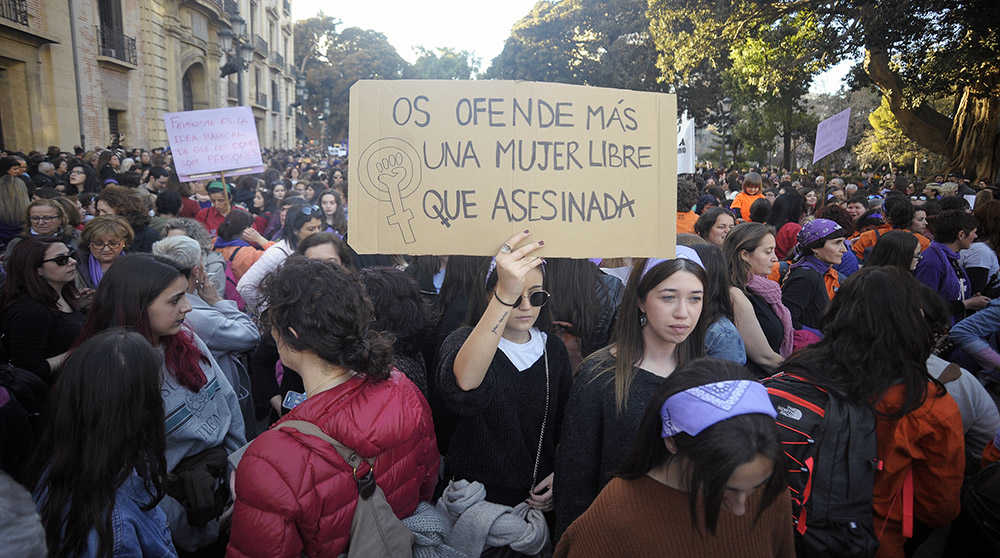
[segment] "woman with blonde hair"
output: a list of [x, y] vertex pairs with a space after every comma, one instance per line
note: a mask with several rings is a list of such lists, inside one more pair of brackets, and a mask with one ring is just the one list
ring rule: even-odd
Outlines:
[[116, 258], [123, 254], [125, 248], [133, 241], [133, 232], [129, 224], [124, 218], [112, 215], [98, 216], [87, 223], [81, 236], [81, 241], [77, 251], [77, 259], [79, 263], [77, 278], [77, 288], [82, 290], [87, 289], [96, 289], [105, 273], [110, 267]]
[[30, 201], [24, 181], [17, 177], [5, 174], [0, 177], [0, 249], [21, 233], [24, 227], [24, 216]]

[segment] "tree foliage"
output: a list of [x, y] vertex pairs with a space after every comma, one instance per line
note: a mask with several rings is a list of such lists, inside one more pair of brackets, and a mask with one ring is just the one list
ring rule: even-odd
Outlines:
[[469, 79], [478, 72], [480, 60], [467, 50], [461, 51], [446, 47], [430, 50], [423, 47], [417, 47], [418, 57], [410, 69], [408, 77], [416, 79], [460, 79], [465, 80]]
[[[773, 31], [785, 25], [804, 26], [811, 29], [801, 42], [805, 50], [793, 53], [808, 61], [802, 68], [813, 74], [843, 59], [864, 58], [863, 69], [868, 80], [879, 88], [905, 135], [926, 148], [949, 157], [951, 169], [993, 179], [1000, 167], [1000, 65], [996, 53], [1000, 48], [1000, 4], [994, 0], [913, 0], [906, 2], [799, 0], [729, 0], [649, 0], [651, 33], [660, 53], [659, 66], [667, 82], [680, 82], [712, 72], [725, 72], [737, 65], [732, 53], [780, 48]], [[950, 97], [951, 109], [943, 112], [931, 106], [931, 98]], [[776, 63], [775, 74], [795, 81], [799, 71], [788, 74]], [[768, 74], [756, 74], [755, 79], [771, 81]]]
[[659, 72], [656, 67], [656, 51], [650, 36], [645, 2], [641, 0], [569, 0], [555, 1], [541, 0], [514, 26], [501, 54], [494, 58], [484, 77], [492, 79], [511, 79], [556, 82], [620, 88], [644, 91], [666, 91], [666, 86], [658, 81]]

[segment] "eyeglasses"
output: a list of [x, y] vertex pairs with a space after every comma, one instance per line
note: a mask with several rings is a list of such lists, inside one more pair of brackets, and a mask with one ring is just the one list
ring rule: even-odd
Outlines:
[[84, 174], [86, 173], [82, 170], [78, 170], [74, 169], [75, 170], [71, 170], [69, 174]]
[[59, 216], [32, 216], [28, 219], [32, 222], [47, 222], [59, 219]]
[[[533, 292], [528, 295], [528, 302], [533, 307], [542, 307], [547, 303], [551, 296], [547, 291], [542, 290]], [[519, 295], [511, 307], [520, 307], [524, 297]]]
[[121, 247], [124, 245], [124, 241], [114, 241], [100, 242], [92, 241], [90, 244], [91, 248], [96, 250], [111, 249], [116, 249]]
[[68, 264], [70, 260], [75, 260], [70, 254], [63, 254], [53, 258], [42, 260], [42, 264], [49, 262], [52, 262], [59, 266], [64, 266]]

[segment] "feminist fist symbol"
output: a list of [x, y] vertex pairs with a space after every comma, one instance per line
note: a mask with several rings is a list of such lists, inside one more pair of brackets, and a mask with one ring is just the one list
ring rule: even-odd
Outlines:
[[410, 144], [399, 138], [390, 137], [377, 140], [365, 149], [360, 160], [360, 171], [359, 176], [362, 186], [367, 194], [376, 200], [389, 202], [393, 211], [385, 218], [388, 224], [399, 228], [404, 243], [409, 244], [415, 242], [412, 226], [413, 212], [403, 206], [403, 200], [415, 192], [420, 184], [420, 156]]

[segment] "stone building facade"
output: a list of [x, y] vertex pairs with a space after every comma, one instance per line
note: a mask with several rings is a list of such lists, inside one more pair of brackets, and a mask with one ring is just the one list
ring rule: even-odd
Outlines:
[[[5, 148], [44, 150], [47, 145], [96, 147], [110, 144], [118, 137], [124, 146], [159, 147], [168, 143], [161, 115], [165, 112], [243, 105], [253, 107], [262, 147], [292, 147], [295, 141], [295, 112], [287, 106], [294, 101], [294, 73], [288, 61], [293, 50], [290, 0], [0, 0], [0, 141]], [[221, 48], [218, 31], [231, 28], [231, 21], [237, 13], [247, 20], [245, 40], [255, 44], [253, 60], [240, 72], [222, 79], [220, 69], [226, 57]]]

